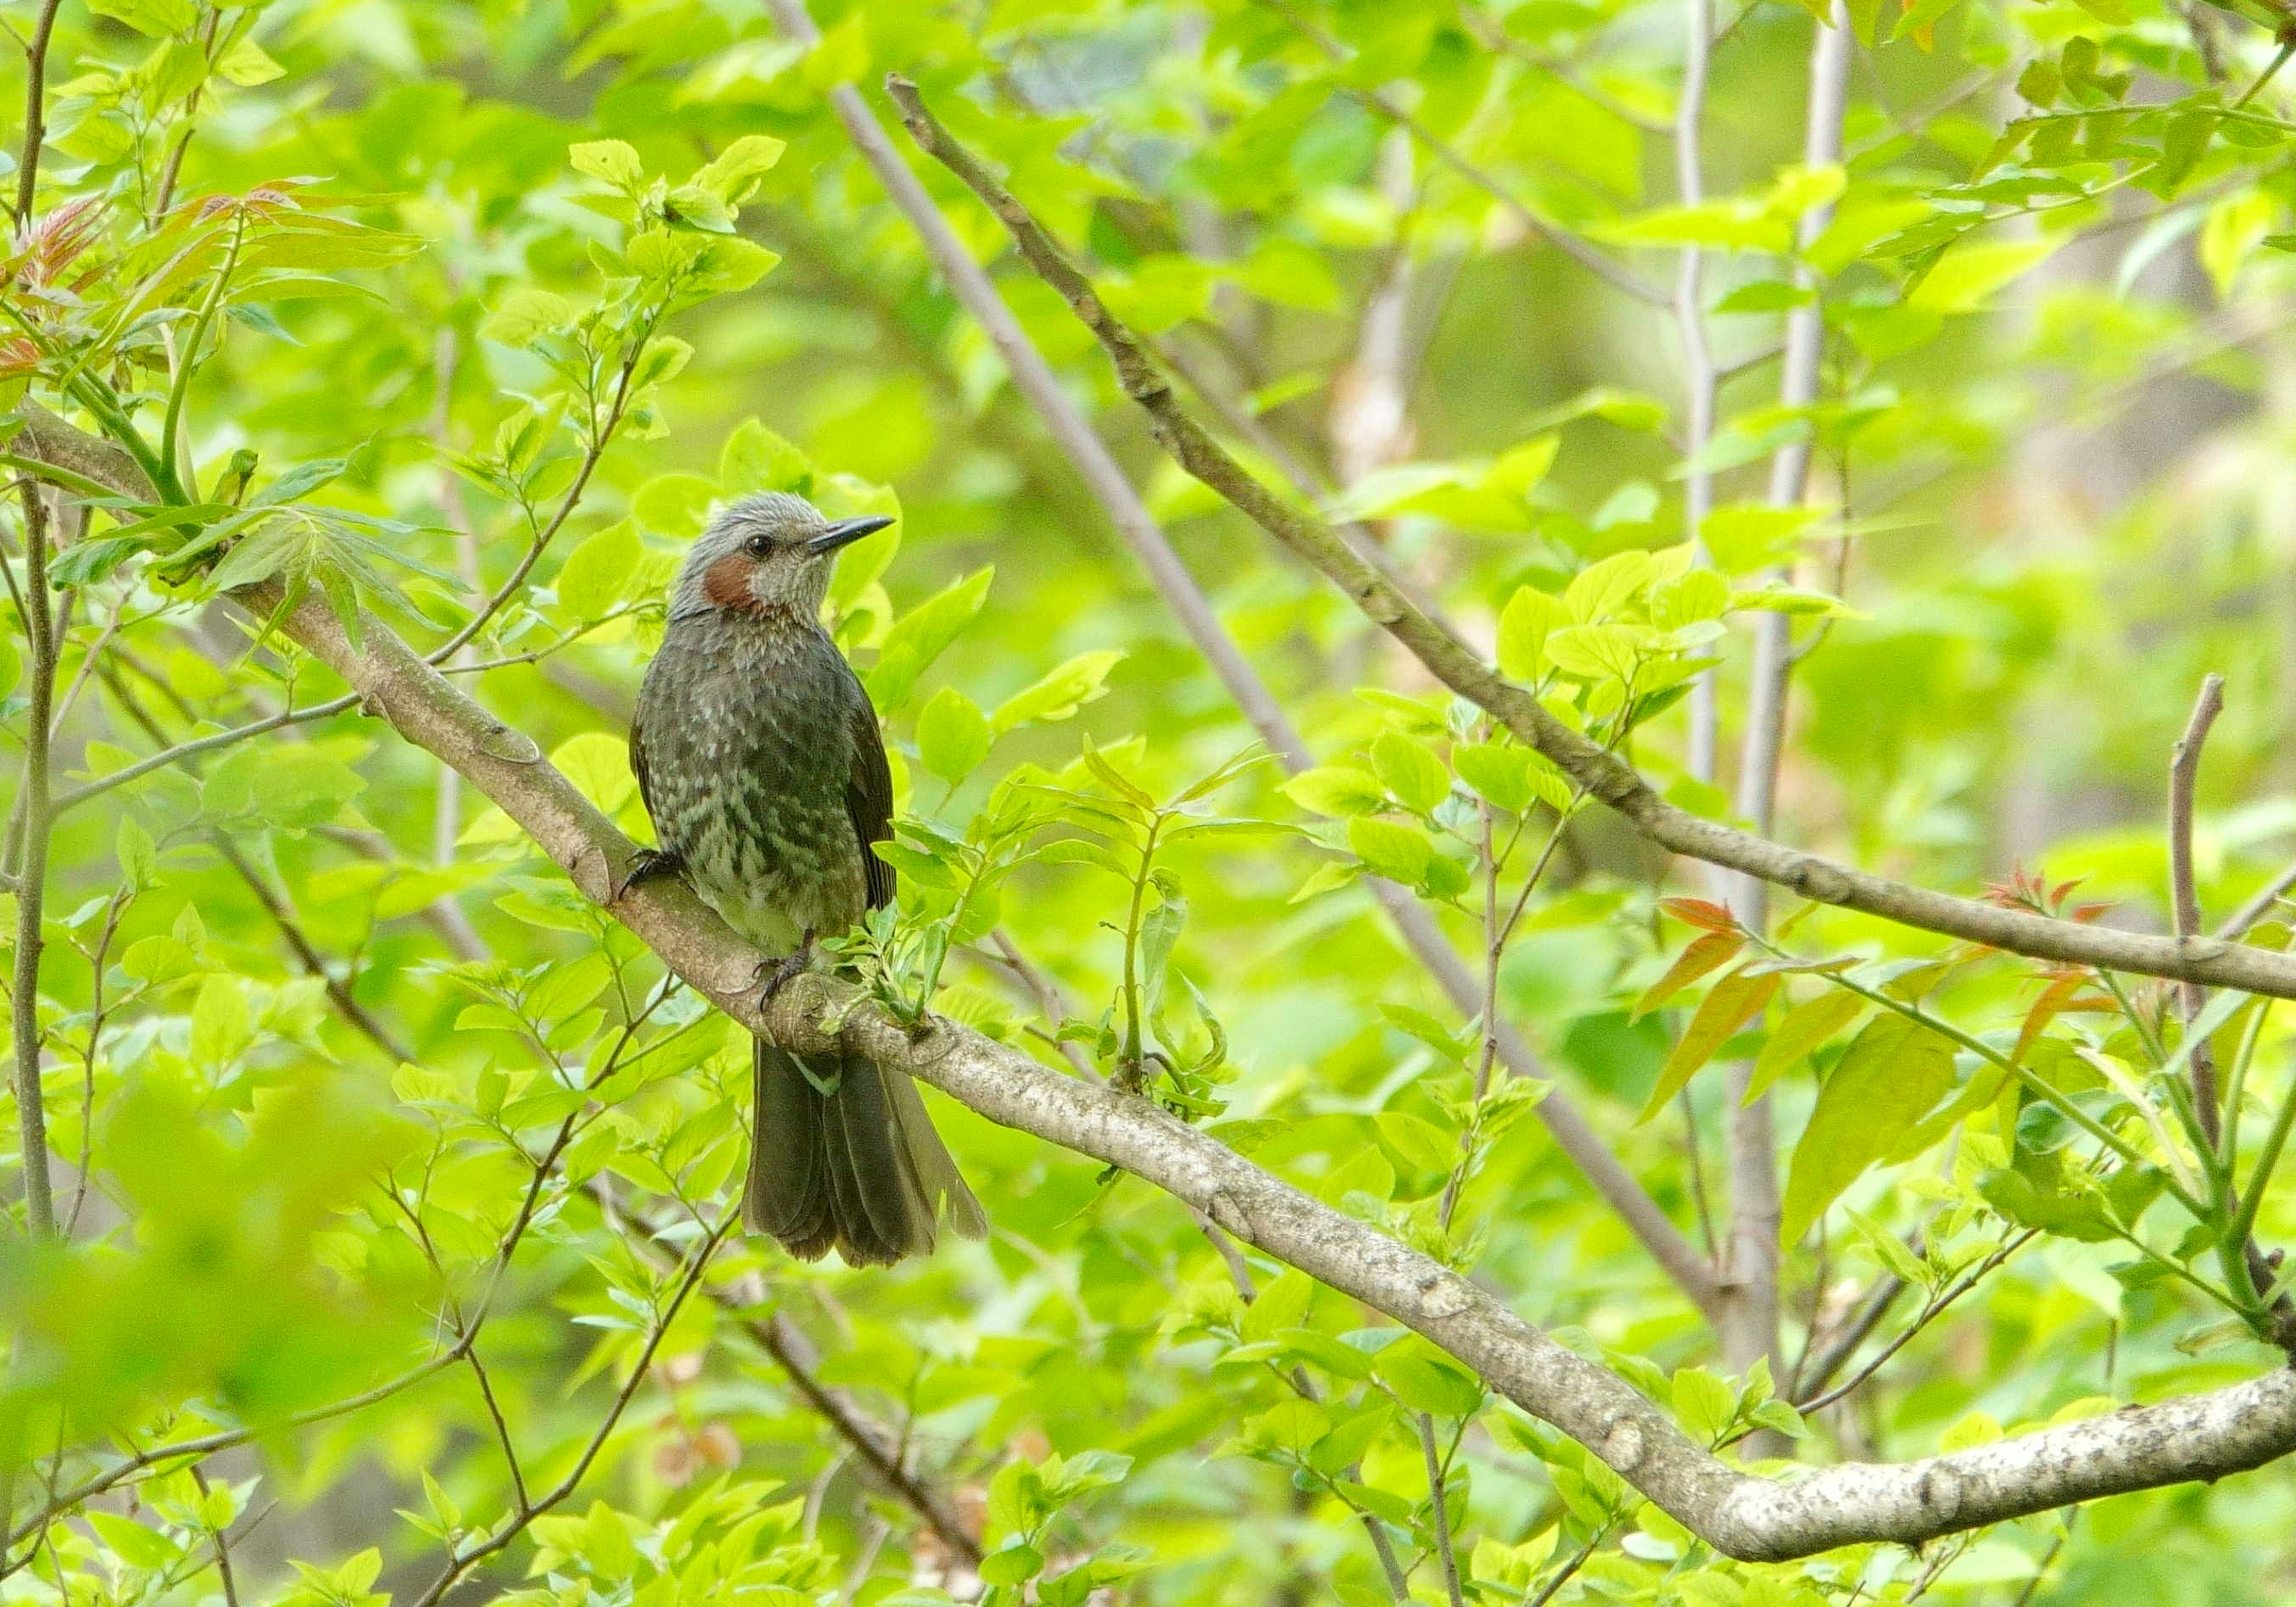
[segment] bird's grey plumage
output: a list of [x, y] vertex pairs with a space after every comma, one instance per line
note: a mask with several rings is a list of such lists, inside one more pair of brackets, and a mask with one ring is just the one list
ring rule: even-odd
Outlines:
[[[890, 831], [891, 783], [875, 714], [865, 691], [818, 621], [834, 547], [863, 521], [833, 528], [803, 498], [767, 492], [726, 507], [696, 542], [673, 586], [666, 639], [645, 675], [631, 733], [632, 764], [663, 851], [736, 932], [770, 952], [791, 952], [809, 934], [840, 935], [894, 896], [893, 870], [868, 849]], [[850, 1055], [794, 1056], [758, 1039], [754, 1050], [755, 1132], [744, 1220], [806, 1259], [836, 1248], [849, 1264], [887, 1263], [932, 1249], [941, 1212], [967, 1237], [985, 1233], [985, 1215], [940, 1141], [907, 1075]]]

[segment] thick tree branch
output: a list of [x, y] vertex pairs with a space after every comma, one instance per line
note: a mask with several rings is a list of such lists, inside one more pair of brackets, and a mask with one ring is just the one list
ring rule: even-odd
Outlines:
[[[1159, 594], [1246, 718], [1289, 771], [1295, 774], [1315, 764], [1304, 740], [1228, 632], [1121, 467], [904, 160], [857, 89], [848, 83], [831, 88], [828, 99], [850, 141], [916, 233], [929, 258], [997, 349], [1014, 381], [1135, 554]], [[1552, 1088], [1536, 1111], [1555, 1143], [1692, 1301], [1710, 1316], [1715, 1308], [1716, 1283], [1710, 1267], [1560, 1088]], [[1480, 984], [1423, 906], [1405, 888], [1374, 878], [1366, 883], [1405, 942], [1464, 1016], [1482, 1009]], [[1496, 1031], [1501, 1057], [1517, 1078], [1552, 1081], [1529, 1044], [1511, 1026], [1499, 1022]], [[799, 43], [811, 45], [820, 37], [801, 0], [767, 0], [779, 27]]]
[[[1427, 1336], [1518, 1406], [1579, 1441], [1677, 1520], [1732, 1556], [1779, 1560], [1863, 1540], [1912, 1542], [2099, 1496], [2248, 1470], [2296, 1449], [2296, 1372], [2281, 1371], [2203, 1395], [2114, 1414], [1965, 1452], [1893, 1466], [1846, 1464], [1786, 1485], [1742, 1473], [1693, 1445], [1626, 1381], [1564, 1348], [1467, 1279], [1297, 1190], [1145, 1100], [1055, 1072], [1020, 1052], [938, 1019], [912, 1032], [828, 978], [801, 977], [761, 1015], [752, 979], [759, 958], [680, 884], [657, 881], [627, 891], [611, 912], [687, 982], [742, 1024], [795, 1050], [821, 1051], [833, 1042], [932, 1084], [987, 1118], [1130, 1171], [1212, 1219], [1230, 1234]], [[589, 898], [603, 902], [635, 849], [527, 740], [479, 708], [381, 621], [365, 621], [361, 650], [325, 606], [309, 600], [285, 617], [284, 632], [345, 678], [403, 736], [451, 765], [514, 820]], [[252, 587], [240, 600], [266, 618], [280, 602], [270, 587]]]
[[1319, 516], [1283, 498], [1242, 466], [1185, 411], [1136, 336], [1107, 311], [1089, 283], [1022, 206], [931, 117], [913, 85], [895, 77], [888, 84], [921, 145], [961, 176], [1004, 223], [1033, 269], [1054, 289], [1109, 352], [1124, 389], [1145, 409], [1156, 439], [1181, 466], [1324, 574], [1451, 689], [1487, 710], [1658, 846], [1786, 888], [1807, 898], [2021, 955], [2226, 987], [2277, 997], [2296, 997], [2296, 957], [2211, 938], [2165, 938], [2080, 924], [1896, 882], [1691, 814], [1667, 802], [1631, 767], [1555, 718], [1529, 691], [1507, 681], [1351, 551]]
[[[1788, 1484], [1741, 1472], [1693, 1444], [1623, 1378], [1566, 1349], [1473, 1283], [1287, 1184], [1144, 1099], [1060, 1074], [1020, 1052], [934, 1017], [914, 1030], [897, 1023], [849, 987], [816, 974], [800, 977], [760, 1013], [753, 979], [760, 958], [681, 885], [660, 880], [627, 890], [611, 912], [688, 984], [745, 1027], [799, 1053], [839, 1046], [931, 1084], [988, 1119], [1128, 1170], [1210, 1218], [1231, 1234], [1424, 1335], [1514, 1404], [1581, 1443], [1663, 1510], [1727, 1555], [1779, 1561], [1848, 1544], [1886, 1540], [1907, 1544], [2098, 1496], [2248, 1471], [2296, 1450], [2296, 1370], [2283, 1369], [2215, 1391], [2122, 1411], [1964, 1451], [1900, 1464], [1842, 1464]], [[453, 767], [512, 818], [587, 897], [604, 905], [636, 849], [527, 738], [481, 709], [383, 623], [366, 619], [357, 647], [325, 605], [308, 598], [281, 621], [283, 633], [343, 677], [402, 736]], [[274, 617], [283, 599], [268, 583], [235, 594], [258, 618]], [[578, 1482], [587, 1459], [537, 1505], [547, 1505]], [[146, 1455], [143, 1462], [197, 1453], [188, 1444]], [[418, 1377], [458, 1359], [453, 1349], [418, 1370]], [[457, 1572], [492, 1546], [457, 1557]]]

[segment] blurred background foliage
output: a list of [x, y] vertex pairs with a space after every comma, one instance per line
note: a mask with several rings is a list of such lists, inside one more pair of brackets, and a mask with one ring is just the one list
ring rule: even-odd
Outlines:
[[[1366, 867], [1415, 886], [1467, 953], [1487, 936], [1481, 876], [1495, 821], [1511, 899], [1551, 829], [1554, 848], [1496, 967], [1497, 1007], [1702, 1249], [1728, 1197], [1721, 1060], [1751, 1058], [1796, 1005], [1849, 999], [1809, 972], [1754, 1001], [1751, 1021], [1647, 995], [1697, 932], [1661, 914], [1669, 869], [1558, 775], [1490, 741], [1347, 601], [1160, 457], [1087, 335], [1006, 250], [996, 220], [915, 152], [875, 86], [915, 78], [938, 111], [1087, 263], [1250, 461], [1343, 519], [1513, 674], [1538, 682], [1690, 808], [1727, 815], [1688, 762], [1689, 702], [1671, 700], [1710, 664], [1729, 781], [1747, 681], [1749, 620], [1784, 608], [1801, 651], [1780, 777], [1779, 835], [1961, 893], [2025, 871], [2153, 930], [2169, 922], [2161, 822], [2170, 746], [2208, 670], [2228, 700], [2201, 772], [2197, 890], [2210, 922], [2260, 890], [2296, 848], [2296, 311], [2278, 19], [2159, 0], [1856, 0], [1842, 160], [1802, 167], [1808, 61], [1823, 17], [1783, 0], [1717, 8], [1699, 150], [1706, 200], [1686, 201], [1671, 133], [1684, 84], [1683, 8], [1650, 0], [819, 0], [811, 45], [735, 0], [9, 1], [20, 44], [49, 16], [45, 151], [31, 215], [15, 219], [0, 401], [86, 408], [91, 373], [152, 430], [181, 408], [160, 465], [204, 512], [60, 510], [44, 1097], [64, 1240], [0, 1246], [0, 1600], [2002, 1603], [2296, 1600], [2296, 1488], [2284, 1468], [1800, 1565], [1718, 1560], [1566, 1443], [1370, 1313], [1222, 1249], [1166, 1198], [933, 1098], [996, 1228], [887, 1273], [792, 1264], [723, 1234], [746, 1120], [746, 1047], [422, 755], [346, 709], [277, 723], [341, 690], [225, 606], [223, 587], [266, 577], [443, 645], [481, 698], [643, 840], [621, 750], [662, 587], [714, 500], [768, 486], [898, 512], [846, 561], [832, 599], [885, 717], [910, 818], [904, 919], [856, 946], [931, 1007], [1085, 1074], [1153, 1075], [1160, 1093], [1258, 1161], [1466, 1267], [1531, 1317], [1628, 1372], [1699, 1435], [1815, 1459], [1896, 1458], [2247, 1375], [2279, 1358], [2201, 1285], [2220, 1283], [2215, 1238], [2158, 1199], [2192, 1155], [2167, 1125], [2175, 1012], [2152, 983], [2029, 1016], [2046, 980], [1830, 910], [1781, 939], [1804, 956], [1855, 953], [1865, 986], [1919, 1004], [1870, 1102], [1820, 1099], [1865, 1005], [1832, 1005], [1762, 1062], [1775, 1078], [1792, 1240], [1773, 1367], [1725, 1353], [1526, 1111], [1536, 1084], [1477, 1088], [1482, 1041], [1383, 922]], [[906, 160], [1140, 488], [1324, 767], [1288, 785], [856, 153], [827, 99], [861, 84]], [[2216, 1019], [2251, 1158], [2290, 1099], [2284, 1028], [2250, 1006]], [[1883, 1278], [1909, 1291], [1859, 1353], [1919, 1332], [1807, 1421], [1805, 1365]], [[2119, 1172], [1940, 1022], [2024, 1061], [2133, 1149]], [[1685, 408], [1684, 331], [1670, 299], [1685, 248], [1702, 258], [1696, 319], [1720, 376], [1706, 439]], [[1825, 358], [1811, 405], [1780, 405], [1781, 323], [1822, 287]], [[1114, 809], [1226, 822], [1133, 856]], [[1793, 440], [1814, 453], [1806, 504], [1766, 503], [1770, 458]], [[20, 632], [5, 652], [20, 752], [34, 698]], [[2267, 1244], [2296, 1235], [2296, 1205], [2255, 1184]], [[1834, 212], [1795, 276], [1794, 229], [1813, 206]], [[24, 104], [25, 55], [11, 50], [0, 105]]]

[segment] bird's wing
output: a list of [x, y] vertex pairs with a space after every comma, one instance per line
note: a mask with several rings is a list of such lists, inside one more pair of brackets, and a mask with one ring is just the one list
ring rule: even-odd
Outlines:
[[642, 694], [632, 718], [628, 741], [629, 761], [643, 800], [650, 818], [655, 818], [644, 729], [644, 700]]
[[849, 712], [854, 752], [853, 765], [846, 791], [847, 806], [864, 857], [869, 907], [873, 910], [890, 903], [896, 893], [895, 868], [871, 851], [870, 844], [890, 838], [893, 799], [891, 778], [876, 712], [857, 678], [852, 685], [853, 696]]

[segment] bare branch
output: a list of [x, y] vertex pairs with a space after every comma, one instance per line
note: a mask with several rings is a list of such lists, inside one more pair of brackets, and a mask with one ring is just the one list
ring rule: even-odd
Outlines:
[[25, 52], [27, 59], [26, 104], [23, 140], [18, 163], [18, 177], [14, 213], [19, 232], [29, 229], [45, 132], [45, 61], [60, 0], [44, 0]]
[[[1741, 1370], [1762, 1356], [1780, 1359], [1778, 1304], [1781, 1208], [1773, 1102], [1767, 1094], [1749, 1101], [1752, 1063], [1742, 1061], [1730, 1066], [1728, 1148], [1732, 1197], [1727, 1265], [1734, 1295], [1724, 1329], [1726, 1355]], [[1780, 612], [1757, 616], [1746, 718], [1737, 772], [1736, 813], [1763, 837], [1772, 836], [1790, 679], [1794, 662], [1790, 617]], [[1836, 0], [1826, 20], [1813, 24], [1803, 160], [1814, 171], [1840, 164], [1852, 38], [1843, 0]], [[1809, 298], [1787, 314], [1779, 402], [1782, 410], [1808, 409], [1816, 401], [1825, 322], [1814, 275], [1798, 263], [1792, 276]], [[1805, 499], [1812, 444], [1806, 432], [1782, 446], [1773, 458], [1768, 491], [1773, 504], [1795, 507]], [[1722, 877], [1724, 900], [1744, 926], [1759, 932], [1768, 925], [1767, 883], [1739, 873]], [[1831, 224], [1834, 208], [1824, 201], [1806, 209], [1797, 222], [1797, 244], [1805, 250]], [[1784, 1443], [1767, 1435], [1752, 1448], [1754, 1454], [1783, 1453]]]
[[1090, 285], [1024, 208], [931, 118], [911, 83], [896, 77], [888, 83], [921, 145], [956, 172], [1004, 223], [1031, 265], [1109, 351], [1126, 391], [1148, 413], [1152, 434], [1181, 466], [1339, 585], [1366, 615], [1389, 631], [1444, 684], [1487, 710], [1660, 847], [1790, 889], [1804, 898], [2024, 955], [2234, 988], [2278, 997], [2296, 997], [2296, 957], [2209, 938], [2169, 939], [2086, 925], [1896, 882], [1699, 816], [1669, 804], [1629, 766], [1558, 720], [1528, 691], [1506, 681], [1353, 553], [1319, 517], [1283, 499], [1246, 470], [1185, 410], [1135, 335], [1108, 312]]
[[[2198, 933], [2201, 918], [2193, 851], [2194, 801], [2199, 767], [2206, 738], [2224, 707], [2224, 676], [2212, 672], [2205, 676], [2185, 731], [2173, 748], [2169, 765], [2169, 842], [2173, 930], [2181, 938]], [[2189, 1083], [2201, 1130], [2210, 1146], [2220, 1143], [2222, 1120], [2213, 1048], [2203, 1039], [2187, 1055]], [[2187, 980], [2177, 989], [2180, 1012], [2187, 1030], [2206, 1006], [2207, 989]]]
[[[11, 1007], [14, 1076], [28, 1229], [35, 1240], [53, 1237], [55, 1226], [42, 1082], [45, 1041], [39, 1020], [39, 980], [47, 862], [53, 823], [49, 746], [56, 670], [55, 642], [51, 627], [47, 562], [51, 546], [47, 490], [26, 480], [21, 486], [26, 562], [23, 604], [30, 665], [21, 773], [17, 807], [23, 852], [18, 875], [18, 900]], [[40, 21], [43, 34], [53, 16], [53, 3]]]

